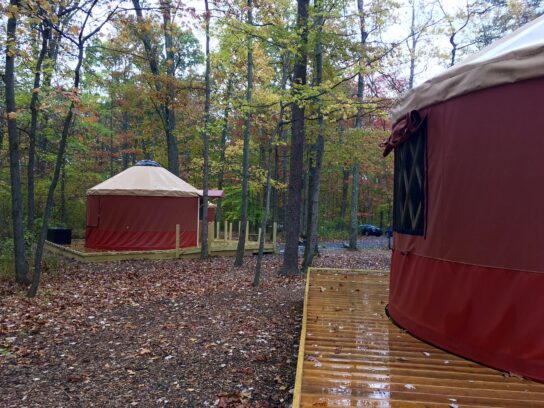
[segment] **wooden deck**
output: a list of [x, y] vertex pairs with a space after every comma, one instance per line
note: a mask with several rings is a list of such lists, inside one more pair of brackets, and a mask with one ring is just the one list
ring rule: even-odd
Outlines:
[[[127, 260], [160, 259], [195, 258], [200, 257], [201, 247], [196, 247], [182, 248], [175, 250], [118, 251], [90, 250], [84, 248], [84, 242], [75, 240], [72, 246], [60, 245], [46, 241], [45, 250], [56, 255], [82, 262], [101, 262]], [[210, 256], [232, 256], [236, 254], [237, 241], [231, 240], [217, 240], [210, 243]], [[253, 254], [258, 252], [258, 242], [252, 241], [246, 242], [245, 253], [248, 255]], [[273, 253], [277, 250], [275, 243], [265, 243], [265, 253]]]
[[319, 269], [313, 268], [310, 272], [307, 284], [293, 407], [452, 407], [544, 407], [544, 385], [516, 377], [506, 376], [502, 373], [448, 353], [418, 340], [391, 323], [383, 311], [388, 299], [388, 275], [380, 272]]

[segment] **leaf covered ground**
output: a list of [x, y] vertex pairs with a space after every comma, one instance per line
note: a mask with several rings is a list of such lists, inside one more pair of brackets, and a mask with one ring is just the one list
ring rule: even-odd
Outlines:
[[[131, 406], [148, 407], [163, 406], [204, 407], [278, 407], [289, 406], [292, 398], [303, 303], [304, 278], [279, 278], [278, 272], [282, 259], [279, 255], [269, 255], [264, 258], [262, 287], [255, 289], [251, 286], [255, 261], [253, 257], [246, 258], [245, 268], [232, 268], [233, 258], [219, 257], [206, 261], [197, 260], [131, 261], [97, 264], [63, 263], [45, 275], [39, 296], [29, 301], [21, 289], [6, 281], [0, 284], [0, 406], [11, 407], [120, 407]], [[385, 250], [354, 251], [323, 251], [314, 266], [384, 269], [389, 267], [389, 252]]]

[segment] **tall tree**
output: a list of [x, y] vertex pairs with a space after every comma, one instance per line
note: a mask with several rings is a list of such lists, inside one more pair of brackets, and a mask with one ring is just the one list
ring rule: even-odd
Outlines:
[[16, 119], [17, 115], [15, 97], [15, 60], [17, 53], [17, 23], [20, 10], [20, 4], [19, 0], [10, 0], [10, 4], [8, 9], [6, 55], [4, 79], [5, 87], [7, 121], [9, 145], [11, 192], [12, 220], [15, 266], [15, 278], [18, 283], [28, 283], [28, 279], [27, 275], [28, 269], [25, 254], [25, 245], [22, 196], [20, 158], [20, 146]]
[[353, 166], [352, 191], [351, 203], [350, 220], [349, 248], [351, 250], [357, 250], [358, 224], [358, 212], [359, 190], [360, 166], [358, 161], [356, 161]]
[[[223, 120], [220, 143], [220, 158], [218, 178], [218, 189], [223, 191], [225, 170], [225, 154], [228, 132], [229, 134], [229, 116], [231, 109], [231, 98], [233, 90], [233, 85], [234, 79], [232, 74], [228, 77], [225, 94], [225, 107], [223, 113]], [[221, 197], [218, 201], [215, 216], [215, 221], [219, 222], [223, 220], [222, 207], [222, 201]]]
[[[306, 271], [312, 264], [316, 252], [317, 244], [320, 187], [321, 173], [324, 151], [324, 139], [325, 125], [324, 116], [320, 105], [321, 101], [317, 98], [317, 138], [315, 145], [315, 165], [310, 167], [309, 199], [308, 206], [308, 225], [307, 230], [303, 264], [303, 271]], [[314, 0], [316, 36], [315, 43], [315, 63], [314, 86], [318, 87], [321, 86], [323, 78], [323, 58], [322, 35], [324, 20], [323, 11], [323, 0]]]
[[299, 274], [298, 257], [298, 246], [300, 234], [300, 222], [301, 194], [303, 170], [305, 132], [305, 106], [302, 100], [303, 88], [306, 84], [307, 76], [307, 57], [309, 0], [297, 0], [297, 32], [300, 33], [294, 67], [292, 88], [294, 101], [291, 108], [291, 138], [289, 179], [288, 192], [288, 201], [285, 230], [285, 249], [282, 269], [281, 273], [285, 275], [294, 275]]
[[172, 46], [172, 37], [171, 2], [168, 0], [161, 0], [160, 3], [163, 19], [163, 30], [165, 41], [167, 61], [167, 75], [169, 79], [165, 85], [161, 79], [159, 60], [157, 52], [157, 47], [153, 44], [150, 29], [146, 23], [139, 0], [132, 0], [133, 5], [139, 25], [137, 33], [143, 43], [150, 70], [154, 78], [154, 86], [161, 99], [158, 110], [164, 129], [167, 147], [168, 165], [168, 170], [179, 177], [179, 156], [177, 142], [174, 132], [175, 126], [175, 112], [173, 104], [175, 97], [175, 67]]
[[[247, 59], [247, 79], [246, 102], [246, 109], [247, 109], [244, 129], [242, 183], [241, 221], [240, 232], [237, 247], [236, 257], [234, 266], [242, 266], [245, 249], [245, 240], [247, 224], [248, 197], [249, 183], [249, 149], [251, 122], [251, 110], [253, 87], [253, 48], [251, 35], [247, 35], [248, 46]], [[250, 28], [253, 24], [253, 0], [247, 0], [247, 23]]]
[[[84, 58], [86, 43], [95, 36], [112, 17], [116, 13], [118, 6], [112, 9], [103, 19], [98, 25], [86, 33], [88, 27], [93, 16], [93, 12], [99, 0], [92, 0], [86, 8], [81, 10], [83, 20], [79, 28], [79, 32], [76, 38], [70, 37], [66, 37], [77, 47], [77, 63], [74, 70], [73, 87], [71, 91], [66, 93], [70, 101], [69, 107], [63, 121], [61, 136], [56, 157], [54, 171], [48, 191], [42, 221], [41, 227], [35, 250], [32, 283], [28, 291], [28, 297], [34, 297], [37, 293], [41, 278], [41, 267], [45, 242], [51, 214], [53, 208], [55, 191], [59, 180], [61, 171], [64, 164], [64, 158], [67, 142], [74, 120], [74, 116], [76, 108], [80, 103], [80, 93], [81, 71]], [[53, 24], [50, 20], [49, 22], [53, 28]]]
[[264, 252], [264, 247], [267, 230], [267, 226], [270, 209], [271, 189], [272, 158], [272, 146], [275, 135], [269, 138], [268, 142], [267, 157], [267, 166], [265, 194], [265, 211], [261, 223], [261, 233], [259, 239], [259, 246], [253, 285], [255, 287], [259, 287], [261, 276], [262, 260]]
[[444, 16], [446, 23], [446, 33], [448, 36], [451, 47], [449, 67], [453, 66], [457, 61], [458, 53], [477, 43], [477, 40], [469, 38], [464, 42], [460, 37], [463, 32], [467, 29], [475, 17], [485, 15], [496, 6], [484, 0], [475, 0], [473, 1], [467, 0], [465, 5], [451, 13], [447, 10], [442, 0], [438, 0], [438, 4]]
[[204, 127], [202, 136], [204, 148], [203, 155], [203, 194], [202, 198], [203, 202], [202, 207], [203, 211], [202, 222], [202, 236], [201, 259], [208, 259], [208, 190], [209, 168], [209, 132], [210, 110], [210, 93], [211, 95], [210, 80], [210, 13], [208, 4], [208, 0], [204, 0], [205, 6], [205, 54], [206, 58], [205, 79], [205, 93], [204, 116]]
[[34, 80], [30, 105], [31, 121], [29, 136], [28, 164], [27, 171], [27, 226], [30, 231], [34, 228], [35, 207], [34, 179], [35, 171], [36, 145], [37, 137], [38, 113], [38, 106], [41, 83], [41, 74], [43, 62], [47, 54], [50, 35], [50, 28], [45, 21], [40, 26], [42, 41], [34, 71]]
[[359, 64], [359, 70], [357, 78], [357, 97], [358, 105], [355, 123], [355, 128], [363, 128], [363, 117], [364, 111], [363, 107], [364, 93], [364, 71], [366, 67], [366, 58], [365, 51], [368, 34], [365, 23], [365, 19], [364, 0], [357, 0], [357, 8], [359, 21], [360, 39]]

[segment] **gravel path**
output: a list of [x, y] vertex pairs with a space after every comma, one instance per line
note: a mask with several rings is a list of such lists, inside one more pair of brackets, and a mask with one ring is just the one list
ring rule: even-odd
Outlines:
[[[362, 250], [369, 249], [388, 249], [388, 241], [387, 237], [381, 236], [383, 237], [361, 237], [358, 241], [358, 248]], [[334, 241], [329, 241], [319, 242], [319, 248], [329, 250], [342, 250], [346, 249], [347, 241], [339, 240]], [[284, 251], [285, 245], [284, 243], [279, 243], [278, 246], [281, 254]], [[299, 251], [303, 253], [304, 247], [299, 245]]]

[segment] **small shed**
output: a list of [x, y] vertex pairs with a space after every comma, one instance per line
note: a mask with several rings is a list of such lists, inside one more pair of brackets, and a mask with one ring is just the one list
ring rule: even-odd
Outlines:
[[176, 245], [176, 225], [180, 224], [180, 247], [197, 246], [200, 195], [198, 189], [151, 161], [140, 161], [134, 166], [87, 190], [86, 248], [113, 250], [138, 250], [173, 249]]
[[390, 280], [389, 313], [395, 321], [414, 335], [444, 349], [495, 368], [544, 381], [544, 251], [539, 237], [544, 228], [544, 191], [542, 184], [544, 165], [544, 16], [540, 18], [409, 92], [395, 111], [393, 133], [384, 144], [386, 154], [395, 150], [394, 199], [394, 243]]

